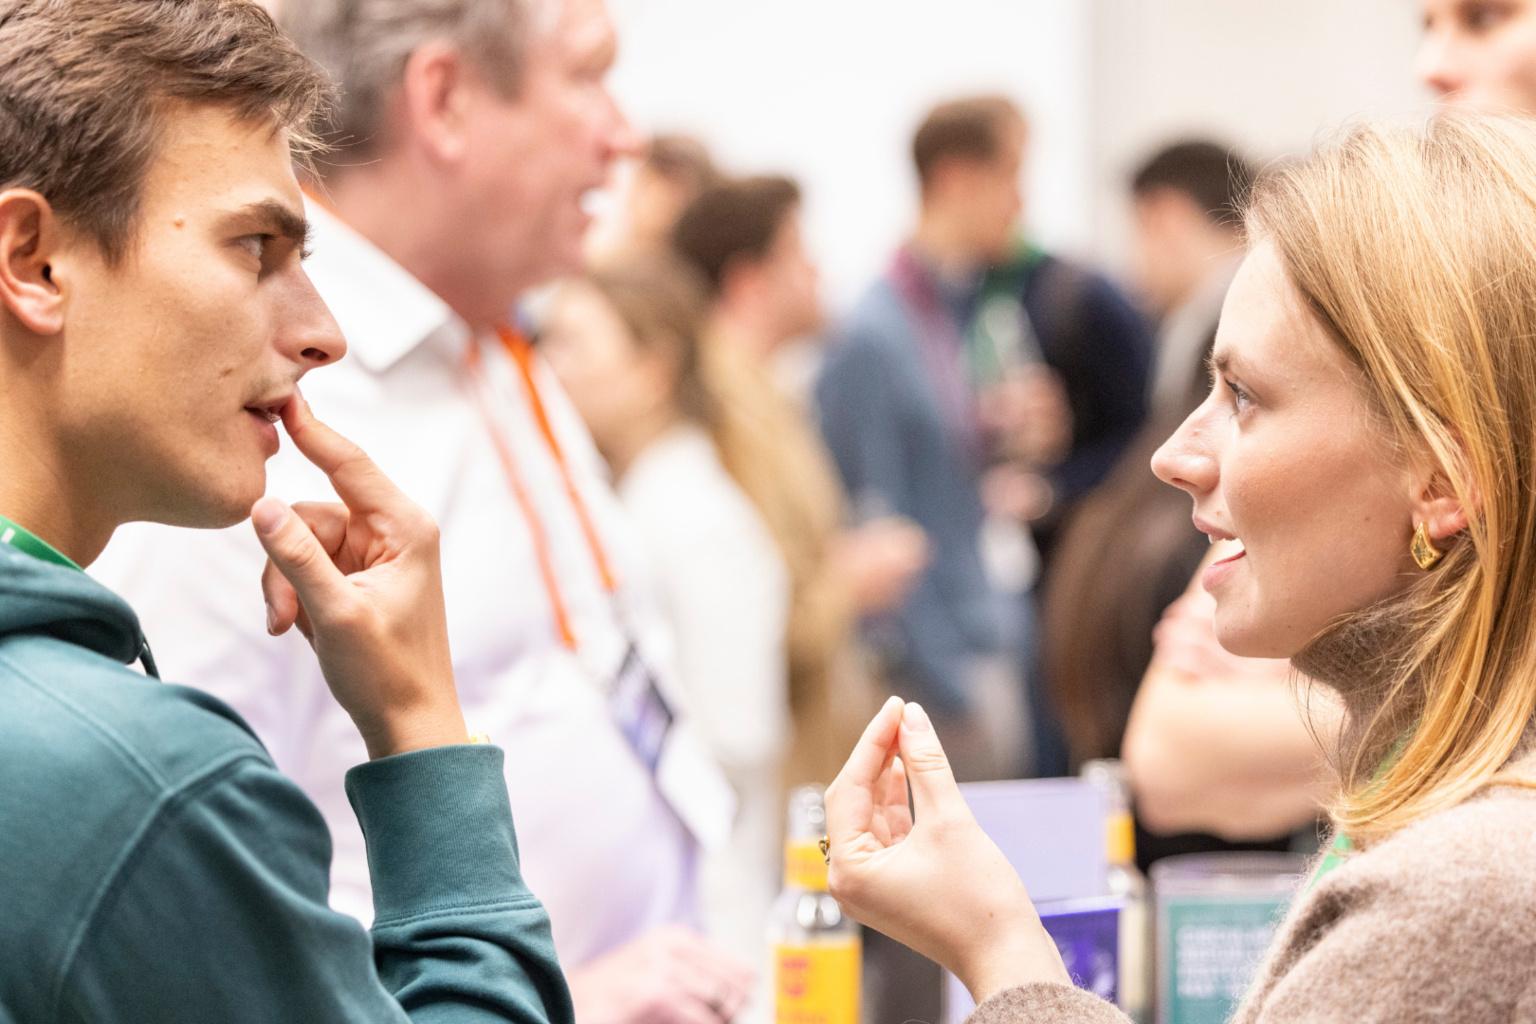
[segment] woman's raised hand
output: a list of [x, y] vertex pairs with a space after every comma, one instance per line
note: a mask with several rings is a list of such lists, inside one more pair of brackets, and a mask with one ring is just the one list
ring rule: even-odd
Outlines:
[[892, 697], [870, 723], [826, 796], [831, 891], [848, 914], [951, 969], [979, 1002], [1004, 989], [1035, 982], [1071, 983], [1056, 947], [1043, 928], [1021, 880], [972, 815], [961, 794], [936, 733], [922, 707]]

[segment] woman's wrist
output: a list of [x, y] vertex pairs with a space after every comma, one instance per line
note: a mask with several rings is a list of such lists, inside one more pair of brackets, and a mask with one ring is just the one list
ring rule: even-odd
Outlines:
[[955, 972], [977, 1004], [1005, 990], [1035, 983], [1050, 983], [1070, 985], [1071, 981], [1054, 942], [1034, 914], [1030, 913], [1028, 922], [1020, 922], [998, 941], [989, 942]]

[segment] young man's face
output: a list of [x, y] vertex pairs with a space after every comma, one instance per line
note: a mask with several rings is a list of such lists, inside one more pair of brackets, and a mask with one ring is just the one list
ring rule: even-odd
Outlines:
[[990, 261], [1001, 261], [1010, 255], [1023, 212], [1022, 174], [1024, 169], [1026, 140], [1023, 126], [1004, 131], [997, 155], [988, 160], [955, 161], [949, 184], [966, 233], [979, 258]]
[[90, 239], [66, 239], [50, 266], [67, 302], [62, 337], [56, 338], [64, 365], [53, 399], [64, 470], [92, 483], [92, 493], [115, 504], [120, 520], [149, 519], [185, 526], [220, 527], [240, 521], [265, 488], [265, 461], [278, 450], [277, 429], [267, 416], [288, 400], [306, 370], [339, 359], [346, 350], [338, 328], [301, 267], [303, 208], [285, 132], [235, 120], [220, 106], [174, 106], [165, 113], [159, 147], [143, 185], [137, 237], [120, 263], [110, 266]]
[[1496, 112], [1536, 114], [1536, 0], [1421, 0], [1424, 30], [1417, 62], [1419, 77], [1444, 101]]

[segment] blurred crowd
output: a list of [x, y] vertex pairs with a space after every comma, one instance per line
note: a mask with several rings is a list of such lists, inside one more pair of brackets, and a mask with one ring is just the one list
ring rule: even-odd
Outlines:
[[[1237, 208], [1263, 167], [1219, 138], [1169, 138], [1122, 183], [1135, 228], [1128, 281], [1043, 248], [1024, 228], [1023, 170], [1034, 142], [1026, 106], [1002, 94], [947, 97], [912, 126], [909, 164], [889, 168], [919, 184], [906, 238], [848, 311], [828, 309], [802, 222], [802, 187], [772, 167], [722, 166], [706, 138], [637, 132], [603, 86], [619, 42], [601, 1], [287, 0], [283, 25], [344, 87], [332, 143], [308, 181], [316, 282], [353, 354], [304, 385], [310, 401], [439, 521], [454, 654], [466, 717], [506, 747], [508, 784], [529, 882], [549, 908], [580, 1021], [595, 1024], [763, 1019], [762, 939], [779, 878], [788, 787], [830, 780], [880, 700], [896, 693], [927, 708], [963, 780], [1061, 776], [1096, 758], [1123, 757], [1132, 787], [1141, 865], [1176, 851], [1314, 846], [1322, 770], [1313, 736], [1336, 712], [1316, 704], [1303, 717], [1288, 664], [1235, 658], [1215, 643], [1209, 598], [1190, 583], [1208, 552], [1182, 494], [1151, 476], [1150, 453], [1206, 396], [1209, 354], [1224, 294], [1245, 248]], [[359, 743], [298, 638], [261, 635], [248, 581], [262, 554], [245, 530], [195, 537], [138, 526], [121, 532], [96, 572], [131, 599], [149, 630], [184, 638], [161, 659], [168, 677], [214, 680], [321, 808], [335, 836], [334, 904], [367, 918], [369, 866], [341, 781]], [[1521, 87], [1536, 101], [1536, 44], [1512, 58], [1501, 35], [1536, 18], [1525, 6], [1427, 0], [1422, 78], [1441, 94]], [[874, 1020], [923, 1016], [895, 966], [870, 993]], [[590, 240], [589, 194], [631, 163], [613, 230]], [[287, 451], [270, 468], [273, 493], [304, 496], [325, 483]]]

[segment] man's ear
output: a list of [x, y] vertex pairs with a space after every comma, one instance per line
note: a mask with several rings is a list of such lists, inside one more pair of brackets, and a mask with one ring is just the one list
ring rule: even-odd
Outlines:
[[43, 196], [33, 190], [16, 188], [0, 191], [0, 304], [33, 334], [46, 336], [61, 333], [64, 323], [64, 304], [62, 292], [54, 280], [50, 261], [55, 255], [60, 239], [60, 226], [52, 207]]
[[419, 47], [408, 56], [398, 97], [408, 132], [425, 148], [434, 160], [452, 162], [460, 159], [468, 147], [467, 107], [471, 98], [468, 91], [473, 79], [467, 63], [459, 48], [445, 42], [429, 42]]

